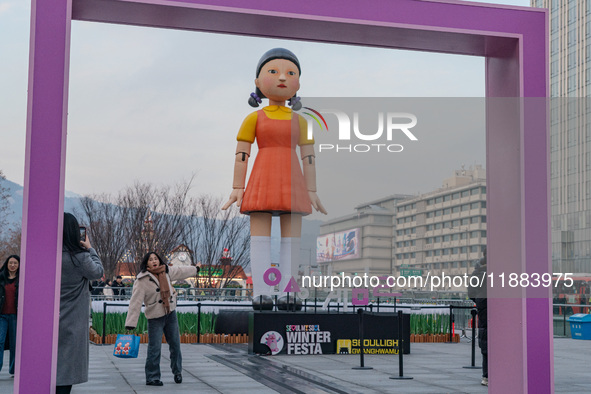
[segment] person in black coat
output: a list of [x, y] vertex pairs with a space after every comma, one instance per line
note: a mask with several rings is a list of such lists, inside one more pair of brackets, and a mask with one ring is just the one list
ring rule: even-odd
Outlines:
[[[14, 375], [15, 369], [16, 336], [17, 320], [18, 293], [19, 283], [20, 259], [18, 255], [11, 255], [6, 260], [0, 271], [0, 350], [9, 349], [10, 353], [9, 357], [9, 374]], [[2, 369], [3, 363], [3, 354], [0, 352], [0, 370]]]
[[[117, 276], [115, 281], [113, 282], [112, 286], [114, 295], [119, 296], [124, 296], [126, 295], [125, 286], [122, 282], [122, 276]], [[119, 297], [121, 298], [115, 298], [118, 299], [123, 299], [123, 297]]]
[[[487, 262], [487, 253], [486, 248], [483, 251], [484, 257], [478, 261], [472, 274], [472, 276], [477, 276], [482, 283], [477, 287], [468, 287], [468, 296], [475, 302], [477, 310], [478, 322], [478, 343], [481, 350], [482, 358], [483, 377], [481, 383], [483, 385], [488, 386], [488, 349], [487, 326], [487, 284], [486, 280]], [[484, 276], [484, 281], [481, 280]]]

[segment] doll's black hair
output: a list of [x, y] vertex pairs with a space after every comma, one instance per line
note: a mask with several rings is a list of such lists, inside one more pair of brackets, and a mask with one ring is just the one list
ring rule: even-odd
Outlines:
[[[298, 59], [294, 53], [284, 48], [273, 48], [262, 55], [257, 65], [256, 72], [256, 78], [258, 78], [261, 70], [266, 63], [276, 59], [284, 59], [290, 61], [296, 65], [301, 76], [301, 67]], [[248, 101], [249, 105], [256, 108], [261, 102], [261, 98], [266, 98], [257, 86], [255, 92], [251, 94]], [[289, 100], [289, 105], [291, 105], [293, 110], [298, 111], [302, 106], [300, 100], [296, 95]]]

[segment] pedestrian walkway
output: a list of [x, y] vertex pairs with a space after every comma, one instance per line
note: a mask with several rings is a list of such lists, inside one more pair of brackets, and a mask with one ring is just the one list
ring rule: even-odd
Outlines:
[[[147, 345], [141, 345], [139, 357], [135, 359], [120, 359], [112, 356], [112, 346], [90, 346], [90, 382], [74, 386], [73, 394], [114, 393], [120, 394], [133, 393], [239, 393], [395, 393], [487, 393], [487, 388], [480, 385], [481, 370], [462, 368], [470, 364], [471, 343], [464, 339], [459, 344], [433, 343], [417, 343], [411, 345], [411, 354], [404, 357], [404, 374], [413, 380], [391, 380], [390, 376], [398, 376], [398, 356], [386, 355], [365, 355], [365, 365], [374, 368], [370, 370], [355, 370], [351, 368], [359, 365], [359, 356], [351, 355], [275, 356], [248, 356], [246, 345], [198, 345], [182, 344], [183, 364], [183, 384], [175, 384], [169, 366], [167, 345], [163, 345], [163, 356], [161, 365], [164, 387], [145, 386], [144, 367]], [[591, 341], [555, 338], [555, 393], [589, 393], [591, 386], [591, 375], [588, 370]], [[0, 374], [0, 393], [11, 393], [14, 380], [4, 367]], [[4, 352], [4, 366], [8, 361], [8, 352]], [[480, 365], [480, 354], [477, 350], [476, 363]]]

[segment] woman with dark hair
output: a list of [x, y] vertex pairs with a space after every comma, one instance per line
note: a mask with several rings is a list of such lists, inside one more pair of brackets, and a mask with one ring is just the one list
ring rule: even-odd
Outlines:
[[171, 365], [175, 383], [182, 383], [182, 358], [180, 344], [180, 336], [175, 308], [177, 295], [171, 281], [174, 281], [196, 276], [200, 269], [200, 263], [196, 266], [167, 266], [156, 252], [148, 252], [142, 260], [139, 273], [134, 284], [125, 325], [128, 330], [135, 330], [143, 302], [145, 306], [144, 312], [148, 322], [148, 331], [149, 339], [147, 357], [145, 366], [146, 384], [153, 386], [162, 386], [160, 366], [162, 334], [169, 345]]
[[[16, 335], [19, 278], [20, 264], [20, 258], [16, 255], [11, 255], [6, 260], [0, 271], [0, 351], [5, 350], [5, 341], [8, 340], [10, 354], [9, 363], [9, 374], [14, 375], [15, 363]], [[0, 370], [2, 369], [3, 363], [3, 357], [0, 357]]]
[[103, 266], [96, 252], [92, 247], [87, 234], [82, 238], [79, 223], [71, 213], [64, 213], [60, 308], [56, 393], [70, 393], [73, 384], [88, 382], [89, 351], [88, 326], [90, 299], [90, 281], [103, 277]]
[[[264, 98], [268, 98], [269, 105], [247, 116], [238, 131], [232, 191], [229, 200], [221, 209], [227, 209], [235, 202], [242, 213], [250, 215], [252, 280], [253, 284], [253, 303], [260, 296], [268, 296], [270, 291], [263, 281], [263, 273], [271, 267], [271, 230], [272, 216], [279, 216], [281, 225], [281, 242], [279, 268], [281, 275], [279, 291], [283, 292], [293, 276], [297, 280], [299, 260], [302, 217], [312, 213], [312, 207], [322, 213], [327, 214], [316, 193], [314, 141], [309, 134], [306, 120], [294, 112], [302, 107], [296, 94], [300, 87], [301, 65], [295, 54], [285, 48], [274, 48], [263, 54], [256, 67], [255, 92], [250, 94], [249, 104], [257, 108]], [[259, 150], [246, 187], [246, 177], [251, 148], [256, 139]], [[299, 146], [303, 169], [302, 173], [295, 146]], [[286, 107], [287, 100], [291, 108]]]

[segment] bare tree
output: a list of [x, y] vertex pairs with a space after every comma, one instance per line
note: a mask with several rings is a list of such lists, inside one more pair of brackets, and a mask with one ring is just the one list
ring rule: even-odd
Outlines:
[[[5, 186], [4, 183], [6, 179], [1, 169], [0, 172], [0, 259], [12, 254], [20, 254], [21, 234], [20, 226], [10, 226], [8, 222], [8, 216], [11, 212], [10, 207], [10, 195], [8, 190]], [[0, 265], [5, 261], [1, 260]]]
[[164, 259], [177, 246], [181, 243], [184, 224], [185, 224], [189, 199], [188, 195], [193, 179], [179, 184], [174, 187], [167, 186], [157, 187], [148, 183], [136, 183], [122, 192], [118, 198], [118, 205], [125, 208], [124, 224], [130, 250], [134, 258], [134, 274], [138, 273], [141, 260], [146, 252], [153, 251], [159, 253]]
[[103, 263], [106, 278], [113, 278], [117, 273], [117, 264], [123, 257], [128, 249], [129, 244], [123, 220], [126, 216], [126, 208], [115, 204], [113, 197], [108, 194], [102, 194], [100, 195], [86, 196], [82, 198], [80, 202], [82, 207], [81, 224], [88, 226], [89, 239], [99, 255]]
[[[0, 259], [3, 259], [8, 256], [13, 254], [20, 255], [21, 237], [21, 230], [20, 226], [14, 226], [16, 227], [8, 228], [5, 232], [4, 230], [1, 238], [0, 236]], [[0, 260], [0, 266], [5, 262]]]
[[[205, 195], [191, 201], [191, 212], [185, 224], [183, 237], [184, 243], [194, 252], [193, 261], [199, 261], [203, 264], [200, 277], [202, 285], [206, 287], [216, 287], [215, 280], [219, 280], [217, 287], [224, 287], [241, 272], [247, 268], [250, 262], [250, 246], [249, 221], [239, 213], [236, 207], [222, 212], [223, 199], [215, 198], [210, 195]], [[225, 247], [229, 250], [231, 260], [221, 258]]]
[[[8, 189], [4, 185], [6, 178], [1, 169], [0, 171], [0, 228], [5, 229], [8, 223], [7, 221], [7, 217], [10, 212], [10, 205]], [[1, 236], [3, 232], [0, 235]]]

